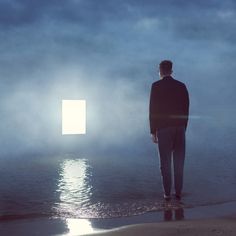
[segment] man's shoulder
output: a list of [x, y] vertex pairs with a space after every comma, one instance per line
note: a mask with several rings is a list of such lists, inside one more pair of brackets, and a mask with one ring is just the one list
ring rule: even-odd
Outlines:
[[175, 84], [177, 86], [182, 87], [186, 87], [186, 85], [182, 82], [173, 78], [166, 80], [162, 79], [154, 82], [152, 83], [152, 87], [158, 87], [164, 85], [166, 83], [170, 84], [168, 83]]
[[161, 80], [157, 80], [159, 81], [156, 81], [152, 83], [152, 87], [154, 87], [158, 86], [161, 82]]
[[173, 80], [174, 82], [180, 86], [185, 87], [186, 87], [185, 83], [182, 82], [178, 80], [174, 79]]

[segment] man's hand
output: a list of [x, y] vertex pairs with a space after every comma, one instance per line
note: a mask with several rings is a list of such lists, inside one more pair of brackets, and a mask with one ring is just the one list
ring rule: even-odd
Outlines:
[[151, 136], [153, 143], [158, 143], [158, 141], [157, 134], [151, 134]]

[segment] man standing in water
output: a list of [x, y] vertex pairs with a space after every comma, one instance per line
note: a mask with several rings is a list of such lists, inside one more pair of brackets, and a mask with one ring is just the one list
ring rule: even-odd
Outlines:
[[164, 60], [159, 65], [159, 72], [160, 80], [153, 83], [151, 88], [149, 112], [150, 130], [153, 142], [158, 144], [160, 162], [160, 166], [163, 184], [164, 194], [164, 200], [170, 200], [171, 196], [172, 174], [171, 175], [172, 158], [173, 156], [174, 176], [175, 198], [179, 200], [181, 199], [181, 195], [183, 183], [183, 174], [185, 154], [185, 132], [187, 127], [189, 110], [189, 98], [188, 91], [184, 83], [174, 79], [171, 75], [172, 73], [172, 62], [168, 60]]

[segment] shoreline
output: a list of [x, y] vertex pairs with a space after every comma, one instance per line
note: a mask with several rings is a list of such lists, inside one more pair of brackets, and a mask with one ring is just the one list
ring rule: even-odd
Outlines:
[[[204, 206], [192, 208], [185, 208], [176, 215], [176, 209], [164, 212], [150, 212], [140, 215], [135, 216], [105, 219], [92, 219], [54, 218], [48, 217], [20, 219], [3, 221], [0, 221], [0, 235], [18, 235], [45, 235], [66, 236], [89, 235], [107, 236], [126, 235], [158, 235], [174, 235], [201, 235], [199, 236], [210, 235], [236, 235], [236, 201], [231, 202], [208, 206]], [[194, 232], [197, 228], [198, 229], [196, 233]], [[184, 233], [189, 232], [189, 234]]]
[[90, 234], [84, 234], [84, 236], [121, 236], [119, 235], [126, 236], [143, 236], [141, 235], [150, 236], [170, 236], [168, 235], [175, 236], [190, 236], [188, 235], [195, 236], [236, 236], [236, 217], [228, 218], [219, 218], [200, 220], [188, 220], [178, 221], [164, 222], [152, 223], [140, 224], [125, 226], [109, 230], [98, 232], [100, 231]]
[[163, 211], [153, 211], [138, 215], [126, 217], [111, 218], [103, 219], [87, 219], [91, 221], [91, 225], [95, 228], [102, 229], [110, 229], [125, 226], [136, 224], [149, 223], [153, 223], [169, 221], [192, 220], [228, 217], [236, 217], [236, 200], [231, 202], [223, 203], [211, 205], [207, 205], [190, 208], [183, 208], [171, 209]]

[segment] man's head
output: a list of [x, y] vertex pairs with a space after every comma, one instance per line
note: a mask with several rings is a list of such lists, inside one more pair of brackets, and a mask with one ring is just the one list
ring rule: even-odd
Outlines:
[[172, 65], [173, 63], [169, 60], [163, 60], [159, 65], [159, 69], [160, 77], [163, 78], [164, 76], [168, 76], [172, 74], [173, 70], [172, 72]]

